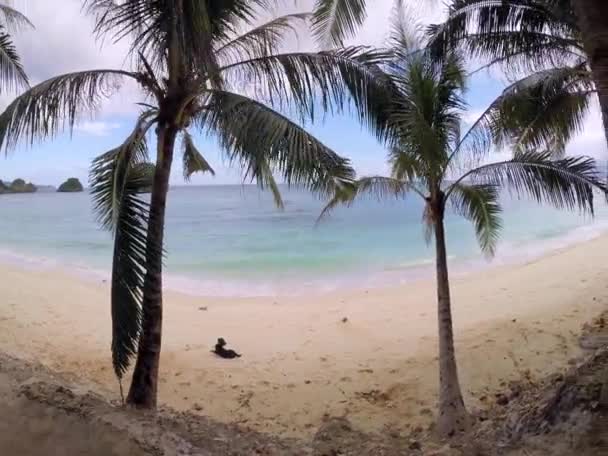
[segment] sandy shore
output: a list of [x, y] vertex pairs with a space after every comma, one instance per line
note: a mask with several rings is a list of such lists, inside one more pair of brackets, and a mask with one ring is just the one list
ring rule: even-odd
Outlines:
[[[434, 281], [430, 279], [392, 288], [338, 292], [312, 297], [228, 298], [194, 297], [168, 292], [165, 298], [165, 327], [161, 368], [160, 401], [180, 409], [191, 409], [223, 421], [237, 421], [259, 430], [288, 435], [302, 435], [314, 431], [325, 415], [348, 417], [354, 424], [369, 430], [388, 428], [403, 429], [430, 423], [434, 409], [437, 385], [435, 295]], [[461, 379], [468, 404], [473, 407], [487, 399], [506, 382], [528, 376], [534, 377], [557, 369], [579, 353], [577, 338], [581, 325], [608, 307], [608, 234], [590, 241], [552, 253], [527, 264], [502, 266], [458, 277], [452, 281], [454, 317]], [[119, 390], [112, 373], [109, 353], [110, 341], [109, 284], [79, 279], [59, 270], [29, 270], [3, 264], [0, 268], [0, 348], [9, 354], [43, 363], [49, 367], [69, 374], [77, 382], [117, 399]], [[245, 354], [240, 360], [220, 360], [208, 352], [217, 337], [225, 337], [232, 347]]]

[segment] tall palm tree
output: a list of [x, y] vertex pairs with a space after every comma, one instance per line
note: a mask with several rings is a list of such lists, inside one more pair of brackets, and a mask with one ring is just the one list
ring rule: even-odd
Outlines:
[[396, 57], [386, 70], [392, 81], [390, 97], [384, 101], [385, 108], [374, 124], [379, 137], [387, 144], [391, 175], [364, 177], [338, 189], [322, 213], [322, 217], [339, 205], [350, 205], [358, 198], [369, 194], [382, 198], [403, 198], [411, 194], [420, 196], [425, 202], [423, 222], [429, 240], [433, 235], [436, 251], [436, 265], [439, 341], [439, 410], [437, 428], [441, 435], [450, 436], [468, 428], [469, 419], [460, 388], [454, 345], [444, 217], [448, 209], [472, 221], [481, 250], [490, 256], [494, 253], [502, 224], [501, 219], [500, 188], [506, 188], [515, 195], [528, 195], [540, 203], [548, 203], [560, 208], [593, 211], [593, 186], [603, 189], [593, 159], [587, 158], [553, 158], [551, 152], [516, 149], [511, 159], [490, 164], [487, 155], [493, 146], [504, 147], [518, 130], [510, 130], [514, 115], [507, 100], [500, 98], [462, 135], [463, 117], [466, 106], [463, 96], [467, 79], [463, 63], [456, 53], [449, 53], [438, 63], [427, 50], [411, 47], [413, 40], [396, 28], [392, 39]]
[[17, 89], [22, 89], [28, 85], [28, 78], [23, 67], [21, 60], [10, 34], [23, 28], [33, 28], [33, 25], [25, 15], [3, 2], [0, 5], [0, 93]]
[[[328, 193], [354, 176], [350, 164], [309, 134], [295, 120], [313, 120], [317, 111], [356, 107], [363, 118], [373, 106], [374, 92], [382, 90], [376, 76], [376, 64], [384, 55], [357, 46], [322, 52], [281, 52], [284, 36], [294, 32], [298, 24], [309, 19], [307, 14], [288, 15], [257, 26], [258, 13], [267, 14], [275, 0], [86, 0], [85, 9], [96, 17], [96, 32], [118, 40], [129, 39], [135, 70], [105, 69], [68, 73], [41, 83], [18, 97], [0, 117], [0, 146], [12, 150], [22, 139], [30, 142], [50, 138], [73, 125], [84, 114], [95, 113], [104, 97], [111, 95], [123, 80], [134, 80], [146, 95], [135, 129], [123, 144], [99, 158], [92, 169], [95, 201], [103, 224], [115, 230], [115, 268], [116, 282], [112, 294], [113, 315], [125, 318], [114, 322], [113, 345], [115, 370], [122, 376], [132, 355], [138, 353], [127, 402], [139, 407], [155, 407], [157, 399], [157, 387], [162, 329], [162, 259], [166, 203], [175, 147], [181, 140], [186, 174], [193, 170], [210, 170], [205, 160], [195, 147], [189, 129], [217, 137], [228, 162], [242, 167], [245, 177], [271, 189], [279, 206], [281, 201], [274, 175], [280, 175], [288, 184], [301, 184], [320, 193]], [[141, 180], [133, 169], [146, 160], [147, 136], [154, 130], [156, 165], [149, 203], [140, 198]]]

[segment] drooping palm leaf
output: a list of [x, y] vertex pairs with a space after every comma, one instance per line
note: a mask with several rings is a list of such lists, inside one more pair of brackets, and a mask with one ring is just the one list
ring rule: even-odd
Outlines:
[[152, 186], [152, 177], [147, 159], [147, 148], [145, 136], [153, 122], [148, 114], [143, 114], [134, 131], [123, 144], [95, 159], [90, 170], [91, 193], [95, 212], [100, 223], [103, 227], [113, 232], [114, 242], [111, 288], [112, 330], [112, 355], [114, 370], [118, 378], [122, 378], [136, 352], [141, 322], [141, 306], [145, 272], [146, 252], [147, 221], [149, 217], [149, 204], [140, 195]]
[[316, 0], [314, 17], [313, 22], [313, 28], [317, 38], [323, 45], [341, 45], [344, 39], [353, 35], [359, 25], [361, 25], [366, 17], [366, 0]]
[[356, 46], [332, 51], [313, 53], [285, 53], [244, 60], [240, 62], [224, 66], [221, 71], [228, 84], [232, 87], [256, 87], [272, 106], [291, 110], [303, 118], [315, 119], [315, 111], [320, 108], [323, 112], [343, 109], [348, 102], [352, 102], [363, 120], [373, 117], [378, 106], [374, 101], [385, 100], [389, 81], [378, 68], [388, 57], [385, 51]]
[[403, 199], [406, 195], [408, 191], [412, 190], [412, 186], [408, 183], [401, 180], [389, 177], [377, 176], [372, 176], [368, 177], [364, 177], [352, 182], [347, 182], [343, 185], [337, 186], [334, 191], [332, 197], [323, 209], [317, 220], [318, 222], [328, 215], [337, 207], [341, 205], [350, 206], [358, 199], [366, 197], [370, 197], [378, 199], [379, 201], [388, 198]]
[[568, 0], [455, 0], [450, 6], [448, 19], [444, 23], [430, 27], [431, 46], [437, 55], [457, 45], [471, 56], [493, 64], [502, 64], [503, 68], [513, 72], [520, 70], [530, 70], [534, 71], [555, 66], [561, 66], [582, 55], [582, 48], [579, 41], [576, 23]]
[[336, 185], [352, 179], [354, 172], [350, 165], [349, 161], [339, 156], [291, 120], [259, 102], [235, 93], [215, 91], [207, 104], [207, 109], [200, 113], [198, 124], [202, 130], [217, 136], [231, 163], [238, 164], [243, 170], [245, 178], [255, 180], [261, 185], [272, 189], [274, 180], [269, 178], [276, 173], [282, 176], [286, 184], [302, 185], [313, 191], [323, 194], [331, 194]]
[[584, 118], [588, 112], [589, 103], [593, 93], [589, 74], [583, 65], [577, 65], [550, 69], [536, 72], [509, 85], [502, 92], [471, 125], [450, 154], [450, 171], [475, 167], [485, 160], [493, 147], [498, 149], [509, 147], [519, 151], [539, 149], [549, 150], [556, 156], [563, 154], [567, 143], [581, 130]]
[[0, 116], [0, 146], [8, 150], [15, 148], [19, 140], [24, 140], [31, 144], [36, 141], [52, 137], [66, 129], [71, 132], [76, 122], [82, 115], [94, 113], [100, 106], [101, 101], [117, 91], [119, 87], [119, 82], [122, 77], [129, 77], [137, 80], [137, 75], [131, 72], [116, 70], [94, 70], [67, 74], [50, 79], [30, 89], [15, 99]]
[[540, 203], [550, 204], [559, 209], [579, 209], [593, 214], [594, 208], [593, 188], [598, 188], [605, 192], [607, 188], [601, 179], [595, 160], [587, 157], [568, 157], [561, 159], [553, 160], [549, 152], [535, 152], [527, 151], [515, 154], [513, 159], [481, 166], [466, 173], [456, 184], [463, 182], [492, 185], [502, 187], [519, 196], [528, 196]]
[[0, 92], [11, 90], [27, 86], [28, 82], [28, 78], [22, 65], [21, 60], [13, 43], [10, 35], [4, 31], [4, 27], [0, 26]]
[[567, 143], [578, 133], [582, 131], [584, 121], [589, 109], [589, 104], [593, 95], [593, 85], [589, 71], [584, 63], [575, 66], [554, 68], [535, 73], [518, 81], [503, 92], [500, 110], [500, 128], [509, 136], [516, 140], [516, 150], [534, 149], [549, 150], [556, 154], [564, 154]]
[[306, 13], [293, 14], [277, 17], [245, 33], [238, 36], [227, 43], [222, 45], [216, 50], [219, 60], [224, 64], [229, 62], [235, 63], [245, 58], [249, 59], [261, 57], [277, 53], [289, 33], [296, 35], [298, 23], [304, 23], [310, 18], [310, 14]]
[[183, 175], [185, 181], [189, 181], [192, 175], [198, 172], [204, 173], [208, 172], [215, 177], [215, 172], [207, 161], [198, 150], [195, 145], [191, 136], [187, 131], [182, 136], [182, 143], [183, 149], [182, 153], [183, 163]]
[[15, 32], [20, 30], [24, 28], [35, 28], [31, 21], [22, 13], [8, 5], [0, 3], [0, 21], [6, 28], [10, 32]]
[[456, 213], [471, 221], [474, 225], [477, 238], [482, 251], [489, 256], [493, 256], [499, 236], [502, 225], [500, 215], [502, 211], [499, 202], [499, 190], [497, 186], [488, 184], [467, 185], [460, 182], [452, 187], [449, 197], [449, 202]]

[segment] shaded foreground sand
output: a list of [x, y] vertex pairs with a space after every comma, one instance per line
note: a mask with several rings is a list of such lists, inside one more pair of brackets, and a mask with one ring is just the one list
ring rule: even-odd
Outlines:
[[[314, 432], [325, 415], [347, 417], [354, 425], [370, 431], [391, 429], [404, 430], [430, 424], [436, 398], [436, 342], [435, 291], [433, 279], [391, 288], [347, 291], [311, 296], [254, 298], [199, 298], [168, 292], [165, 299], [165, 328], [161, 366], [160, 400], [176, 408], [192, 410], [219, 420], [238, 422], [262, 431], [287, 435], [306, 435]], [[467, 402], [473, 407], [494, 400], [493, 393], [510, 380], [538, 377], [554, 371], [581, 352], [576, 341], [581, 325], [608, 307], [608, 262], [604, 261], [608, 246], [608, 235], [521, 265], [502, 266], [452, 279], [457, 346], [461, 379]], [[36, 361], [72, 376], [74, 380], [116, 399], [118, 388], [112, 373], [110, 359], [109, 284], [83, 280], [55, 270], [27, 270], [0, 265], [0, 347], [9, 354]], [[240, 360], [220, 360], [208, 352], [218, 336], [245, 355]]]

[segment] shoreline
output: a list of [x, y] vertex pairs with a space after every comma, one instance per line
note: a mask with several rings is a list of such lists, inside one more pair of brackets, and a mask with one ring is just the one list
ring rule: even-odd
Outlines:
[[[409, 429], [430, 424], [435, 408], [437, 379], [436, 356], [436, 306], [434, 281], [426, 279], [404, 285], [360, 290], [338, 290], [320, 295], [257, 297], [195, 297], [168, 291], [165, 298], [165, 317], [158, 401], [183, 410], [191, 410], [224, 422], [236, 422], [264, 432], [295, 436], [308, 435], [326, 415], [347, 417], [357, 426], [370, 431], [388, 428]], [[472, 409], [493, 399], [493, 393], [511, 381], [539, 377], [583, 353], [577, 343], [581, 326], [608, 308], [608, 265], [604, 258], [608, 248], [608, 234], [552, 252], [518, 265], [503, 265], [452, 278], [455, 332], [460, 374], [466, 402]], [[118, 399], [117, 383], [111, 370], [109, 284], [82, 280], [58, 270], [35, 270], [0, 264], [2, 302], [0, 306], [0, 347], [10, 355], [39, 362], [112, 399]], [[219, 336], [245, 356], [237, 361], [217, 359], [208, 352]]]
[[[335, 271], [322, 279], [294, 272], [292, 278], [276, 277], [272, 279], [249, 277], [242, 280], [212, 275], [199, 280], [189, 273], [176, 273], [165, 267], [165, 292], [185, 295], [194, 298], [267, 298], [316, 296], [353, 291], [376, 290], [410, 285], [433, 279], [435, 273], [434, 258], [422, 258], [412, 262], [393, 267], [354, 271], [337, 275]], [[583, 225], [554, 237], [517, 244], [500, 243], [495, 258], [485, 258], [481, 254], [464, 257], [449, 256], [451, 277], [460, 278], [506, 267], [523, 265], [604, 236], [608, 236], [608, 219], [594, 225]], [[18, 252], [6, 246], [0, 246], [0, 265], [35, 271], [56, 271], [78, 280], [106, 283], [110, 280], [110, 270], [73, 260]], [[278, 281], [282, 286], [276, 287]]]

